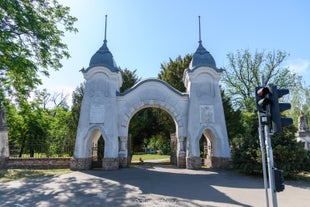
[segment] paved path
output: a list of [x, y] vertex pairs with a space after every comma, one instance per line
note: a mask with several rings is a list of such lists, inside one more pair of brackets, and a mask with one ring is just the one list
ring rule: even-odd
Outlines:
[[[98, 206], [103, 207], [202, 207], [208, 206], [212, 207], [216, 206], [223, 207], [249, 206], [262, 207], [266, 205], [262, 179], [245, 176], [241, 176], [227, 171], [215, 170], [192, 170], [180, 169], [170, 166], [148, 164], [146, 165], [111, 171], [89, 170], [91, 171], [78, 171], [58, 176], [35, 179], [31, 179], [24, 181], [14, 181], [6, 183], [0, 183], [0, 206], [11, 207], [32, 207], [36, 206], [45, 207], [89, 206], [94, 207]], [[278, 193], [278, 207], [295, 207], [310, 206], [310, 183], [304, 183], [288, 182], [284, 192]]]

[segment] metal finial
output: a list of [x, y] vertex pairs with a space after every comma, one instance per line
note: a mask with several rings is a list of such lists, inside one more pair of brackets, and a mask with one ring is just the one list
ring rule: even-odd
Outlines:
[[108, 42], [107, 41], [106, 37], [107, 29], [107, 15], [105, 15], [105, 28], [104, 39], [104, 43]]
[[201, 44], [202, 43], [201, 38], [201, 27], [200, 20], [200, 16], [198, 16], [199, 20], [199, 44]]

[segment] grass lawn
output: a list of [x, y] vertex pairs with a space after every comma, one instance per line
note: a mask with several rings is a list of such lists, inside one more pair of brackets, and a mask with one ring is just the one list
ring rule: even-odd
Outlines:
[[170, 158], [170, 155], [166, 155], [152, 154], [137, 154], [135, 155], [136, 154], [132, 155], [132, 161], [139, 161], [140, 158], [143, 158], [141, 159], [145, 161], [150, 160], [154, 160], [161, 159]]
[[300, 173], [294, 177], [294, 179], [299, 181], [310, 182], [310, 172], [302, 172]]
[[51, 176], [68, 173], [72, 171], [69, 169], [6, 169], [4, 170], [0, 170], [0, 182], [7, 182], [15, 180], [23, 179], [32, 178], [42, 177]]

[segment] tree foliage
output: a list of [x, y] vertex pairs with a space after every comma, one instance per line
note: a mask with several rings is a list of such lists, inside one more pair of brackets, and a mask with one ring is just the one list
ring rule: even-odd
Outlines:
[[1, 105], [5, 97], [13, 98], [19, 102], [27, 98], [29, 94], [37, 85], [41, 84], [40, 75], [49, 76], [49, 68], [58, 69], [62, 67], [60, 60], [63, 58], [68, 58], [69, 54], [67, 46], [62, 40], [65, 31], [74, 32], [78, 30], [74, 27], [74, 23], [77, 19], [73, 17], [69, 14], [69, 7], [62, 6], [55, 0], [2, 0], [0, 3], [0, 80], [1, 84], [0, 91], [0, 103]]
[[42, 153], [47, 156], [52, 155], [63, 155], [65, 150], [64, 149], [68, 144], [68, 126], [67, 124], [70, 113], [65, 103], [62, 105], [56, 105], [51, 108], [43, 107], [45, 103], [43, 102], [48, 95], [47, 91], [43, 90], [42, 92], [37, 92], [33, 100], [28, 102], [22, 102], [17, 108], [14, 104], [10, 104], [7, 110], [8, 114], [7, 118], [9, 127], [9, 141], [12, 148], [16, 148], [19, 156], [23, 156], [23, 154], [28, 153], [30, 157], [33, 157], [35, 153]]
[[123, 70], [121, 70], [122, 75], [123, 79], [123, 83], [121, 89], [120, 87], [120, 92], [123, 92], [128, 89], [135, 85], [135, 84], [141, 80], [142, 79], [138, 77], [136, 73], [136, 70], [131, 71], [126, 68]]
[[80, 86], [78, 86], [72, 94], [72, 101], [71, 112], [70, 116], [68, 120], [68, 124], [69, 132], [68, 137], [70, 141], [70, 142], [74, 143], [76, 138], [78, 125], [80, 114], [82, 104], [82, 100], [84, 95], [85, 87], [85, 83], [81, 83]]
[[[245, 173], [252, 174], [262, 173], [262, 164], [261, 153], [258, 134], [258, 118], [255, 112], [255, 87], [261, 85], [260, 80], [261, 75], [265, 75], [265, 82], [270, 84], [272, 83], [276, 85], [280, 88], [285, 88], [294, 89], [292, 95], [293, 99], [292, 103], [295, 113], [302, 108], [307, 109], [304, 105], [305, 99], [301, 98], [300, 94], [307, 94], [307, 90], [299, 90], [304, 88], [301, 82], [301, 78], [292, 73], [286, 68], [282, 67], [284, 61], [287, 56], [285, 52], [280, 51], [264, 53], [257, 52], [253, 55], [247, 50], [243, 51], [239, 51], [235, 54], [230, 53], [228, 56], [230, 63], [229, 68], [223, 81], [225, 85], [225, 91], [229, 97], [233, 100], [234, 108], [241, 108], [240, 127], [243, 131], [235, 134], [230, 138], [232, 157], [236, 168]], [[296, 126], [293, 125], [288, 127], [284, 127], [283, 132], [272, 137], [271, 141], [273, 149], [275, 166], [284, 170], [286, 175], [291, 176], [303, 170], [309, 170], [309, 158], [306, 151], [300, 143], [297, 143], [295, 135], [296, 130]], [[298, 116], [300, 112], [294, 115]]]
[[296, 78], [296, 82], [295, 87], [291, 88], [289, 96], [289, 100], [285, 100], [291, 103], [292, 107], [288, 114], [291, 117], [293, 117], [295, 127], [296, 126], [298, 126], [298, 118], [302, 112], [304, 113], [306, 117], [310, 117], [310, 86], [306, 87], [304, 82], [303, 81], [301, 76], [297, 76]]
[[256, 87], [261, 85], [261, 76], [264, 75], [265, 83], [277, 85], [279, 87], [291, 87], [295, 84], [294, 75], [286, 68], [282, 65], [288, 56], [286, 52], [282, 51], [260, 52], [257, 51], [252, 55], [249, 50], [240, 50], [235, 53], [230, 53], [227, 55], [229, 62], [223, 81], [228, 96], [232, 97], [234, 107], [242, 109], [248, 111], [253, 111], [255, 107], [255, 96], [254, 92]]
[[178, 90], [184, 93], [186, 89], [183, 82], [183, 75], [184, 71], [189, 65], [192, 58], [192, 56], [188, 54], [184, 57], [178, 56], [174, 61], [170, 58], [168, 63], [165, 63], [161, 64], [161, 70], [159, 74], [158, 73], [158, 78], [165, 81]]
[[[164, 153], [168, 153], [169, 149], [170, 141], [170, 134], [175, 132], [175, 124], [171, 116], [165, 111], [158, 108], [146, 108], [137, 112], [133, 117], [130, 122], [129, 128], [129, 132], [132, 136], [133, 151], [138, 152], [142, 151], [144, 147], [146, 140], [154, 144], [149, 145], [154, 149], [161, 149]], [[155, 142], [154, 139], [160, 139]], [[161, 146], [157, 145], [161, 143]]]
[[245, 129], [243, 127], [240, 122], [242, 115], [241, 111], [239, 110], [237, 110], [232, 107], [231, 98], [227, 96], [223, 90], [221, 91], [223, 106], [224, 112], [226, 125], [227, 129], [228, 137], [230, 140], [234, 138], [239, 136], [243, 133]]

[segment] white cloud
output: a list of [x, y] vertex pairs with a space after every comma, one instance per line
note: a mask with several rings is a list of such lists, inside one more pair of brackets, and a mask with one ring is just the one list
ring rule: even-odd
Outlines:
[[297, 73], [301, 75], [309, 72], [310, 70], [310, 60], [306, 59], [302, 59], [301, 58], [293, 60], [292, 60], [288, 62], [288, 66], [290, 71]]

